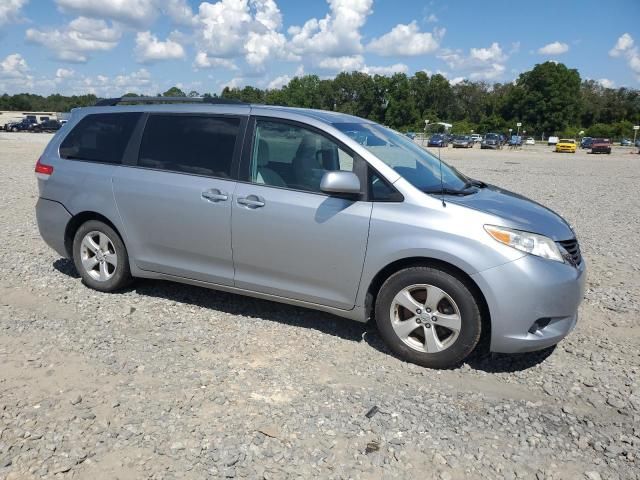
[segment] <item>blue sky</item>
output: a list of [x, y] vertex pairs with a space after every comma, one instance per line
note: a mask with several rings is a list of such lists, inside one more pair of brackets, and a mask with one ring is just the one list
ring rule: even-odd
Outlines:
[[128, 91], [155, 94], [177, 84], [186, 91], [219, 92], [225, 85], [240, 86], [278, 87], [297, 75], [312, 73], [325, 77], [335, 76], [338, 72], [356, 70], [371, 73], [389, 74], [399, 71], [411, 74], [419, 70], [442, 73], [454, 83], [466, 79], [508, 83], [540, 61], [555, 60], [578, 69], [582, 77], [600, 81], [604, 86], [640, 88], [640, 0], [595, 1], [536, 1], [515, 9], [509, 0], [464, 1], [338, 0], [224, 0], [205, 2], [190, 0], [1, 0], [0, 5], [0, 92], [72, 93], [95, 93], [101, 96], [117, 96]]

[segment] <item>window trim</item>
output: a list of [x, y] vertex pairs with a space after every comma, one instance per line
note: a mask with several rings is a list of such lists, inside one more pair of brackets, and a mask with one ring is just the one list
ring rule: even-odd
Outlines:
[[[227, 181], [236, 182], [238, 178], [238, 174], [247, 127], [248, 119], [249, 115], [207, 112], [157, 112], [143, 111], [143, 117], [135, 128], [131, 138], [130, 143], [125, 151], [125, 155], [122, 165], [127, 167], [160, 172], [208, 178]], [[229, 177], [224, 177], [149, 167], [138, 165], [141, 145], [149, 117], [154, 116], [180, 116], [226, 118], [235, 118], [239, 120], [238, 131], [235, 142]]]
[[285, 118], [262, 115], [250, 115], [246, 131], [243, 148], [243, 152], [237, 181], [241, 183], [277, 189], [323, 196], [324, 197], [329, 197], [333, 196], [321, 191], [312, 191], [257, 183], [250, 180], [251, 176], [251, 166], [257, 121], [259, 120], [287, 124], [308, 130], [321, 136], [334, 143], [341, 149], [352, 157], [354, 161], [354, 166], [353, 171], [358, 177], [362, 186], [360, 195], [352, 197], [354, 201], [369, 201], [369, 192], [367, 178], [368, 178], [367, 169], [369, 165], [364, 159], [341, 141], [325, 131], [312, 125], [299, 121]]
[[[137, 130], [141, 122], [145, 115], [145, 112], [139, 111], [109, 111], [107, 112], [94, 112], [88, 113], [79, 119], [60, 141], [57, 148], [58, 157], [62, 160], [76, 162], [90, 163], [113, 166], [124, 166], [128, 151], [135, 136]], [[125, 113], [137, 114], [139, 117], [134, 127], [127, 143], [123, 151], [122, 157], [120, 162], [108, 162], [99, 160], [80, 158], [69, 158], [62, 155], [60, 151], [64, 142], [76, 129], [80, 123], [90, 116], [101, 115], [107, 115], [122, 114]]]

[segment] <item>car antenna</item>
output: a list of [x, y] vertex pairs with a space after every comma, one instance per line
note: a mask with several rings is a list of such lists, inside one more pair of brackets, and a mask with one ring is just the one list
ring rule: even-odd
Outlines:
[[444, 188], [443, 181], [442, 166], [441, 155], [440, 151], [442, 147], [438, 148], [438, 156], [440, 172], [441, 193], [441, 198], [443, 207], [447, 207], [444, 199]]

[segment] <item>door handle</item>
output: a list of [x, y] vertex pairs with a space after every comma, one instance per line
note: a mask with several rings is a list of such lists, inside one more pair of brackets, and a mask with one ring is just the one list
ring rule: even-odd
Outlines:
[[255, 195], [250, 195], [246, 197], [240, 197], [237, 199], [237, 203], [252, 209], [263, 207], [265, 205], [265, 201], [262, 197]]
[[228, 195], [218, 189], [212, 189], [201, 192], [201, 197], [211, 202], [217, 202], [224, 201], [228, 200]]

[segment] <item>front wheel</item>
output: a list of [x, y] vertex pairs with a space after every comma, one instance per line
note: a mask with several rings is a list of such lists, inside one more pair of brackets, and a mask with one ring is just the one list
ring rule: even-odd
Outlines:
[[108, 224], [95, 220], [90, 220], [80, 226], [75, 235], [73, 245], [73, 258], [75, 266], [85, 284], [92, 289], [104, 292], [111, 292], [119, 290], [128, 285], [132, 280], [126, 248], [119, 235]]
[[375, 312], [376, 322], [381, 335], [388, 347], [403, 360], [432, 368], [451, 368], [463, 361], [474, 349], [480, 338], [482, 321], [479, 305], [468, 287], [457, 277], [440, 269], [428, 267], [412, 267], [398, 272], [389, 277], [381, 287], [376, 303]]

